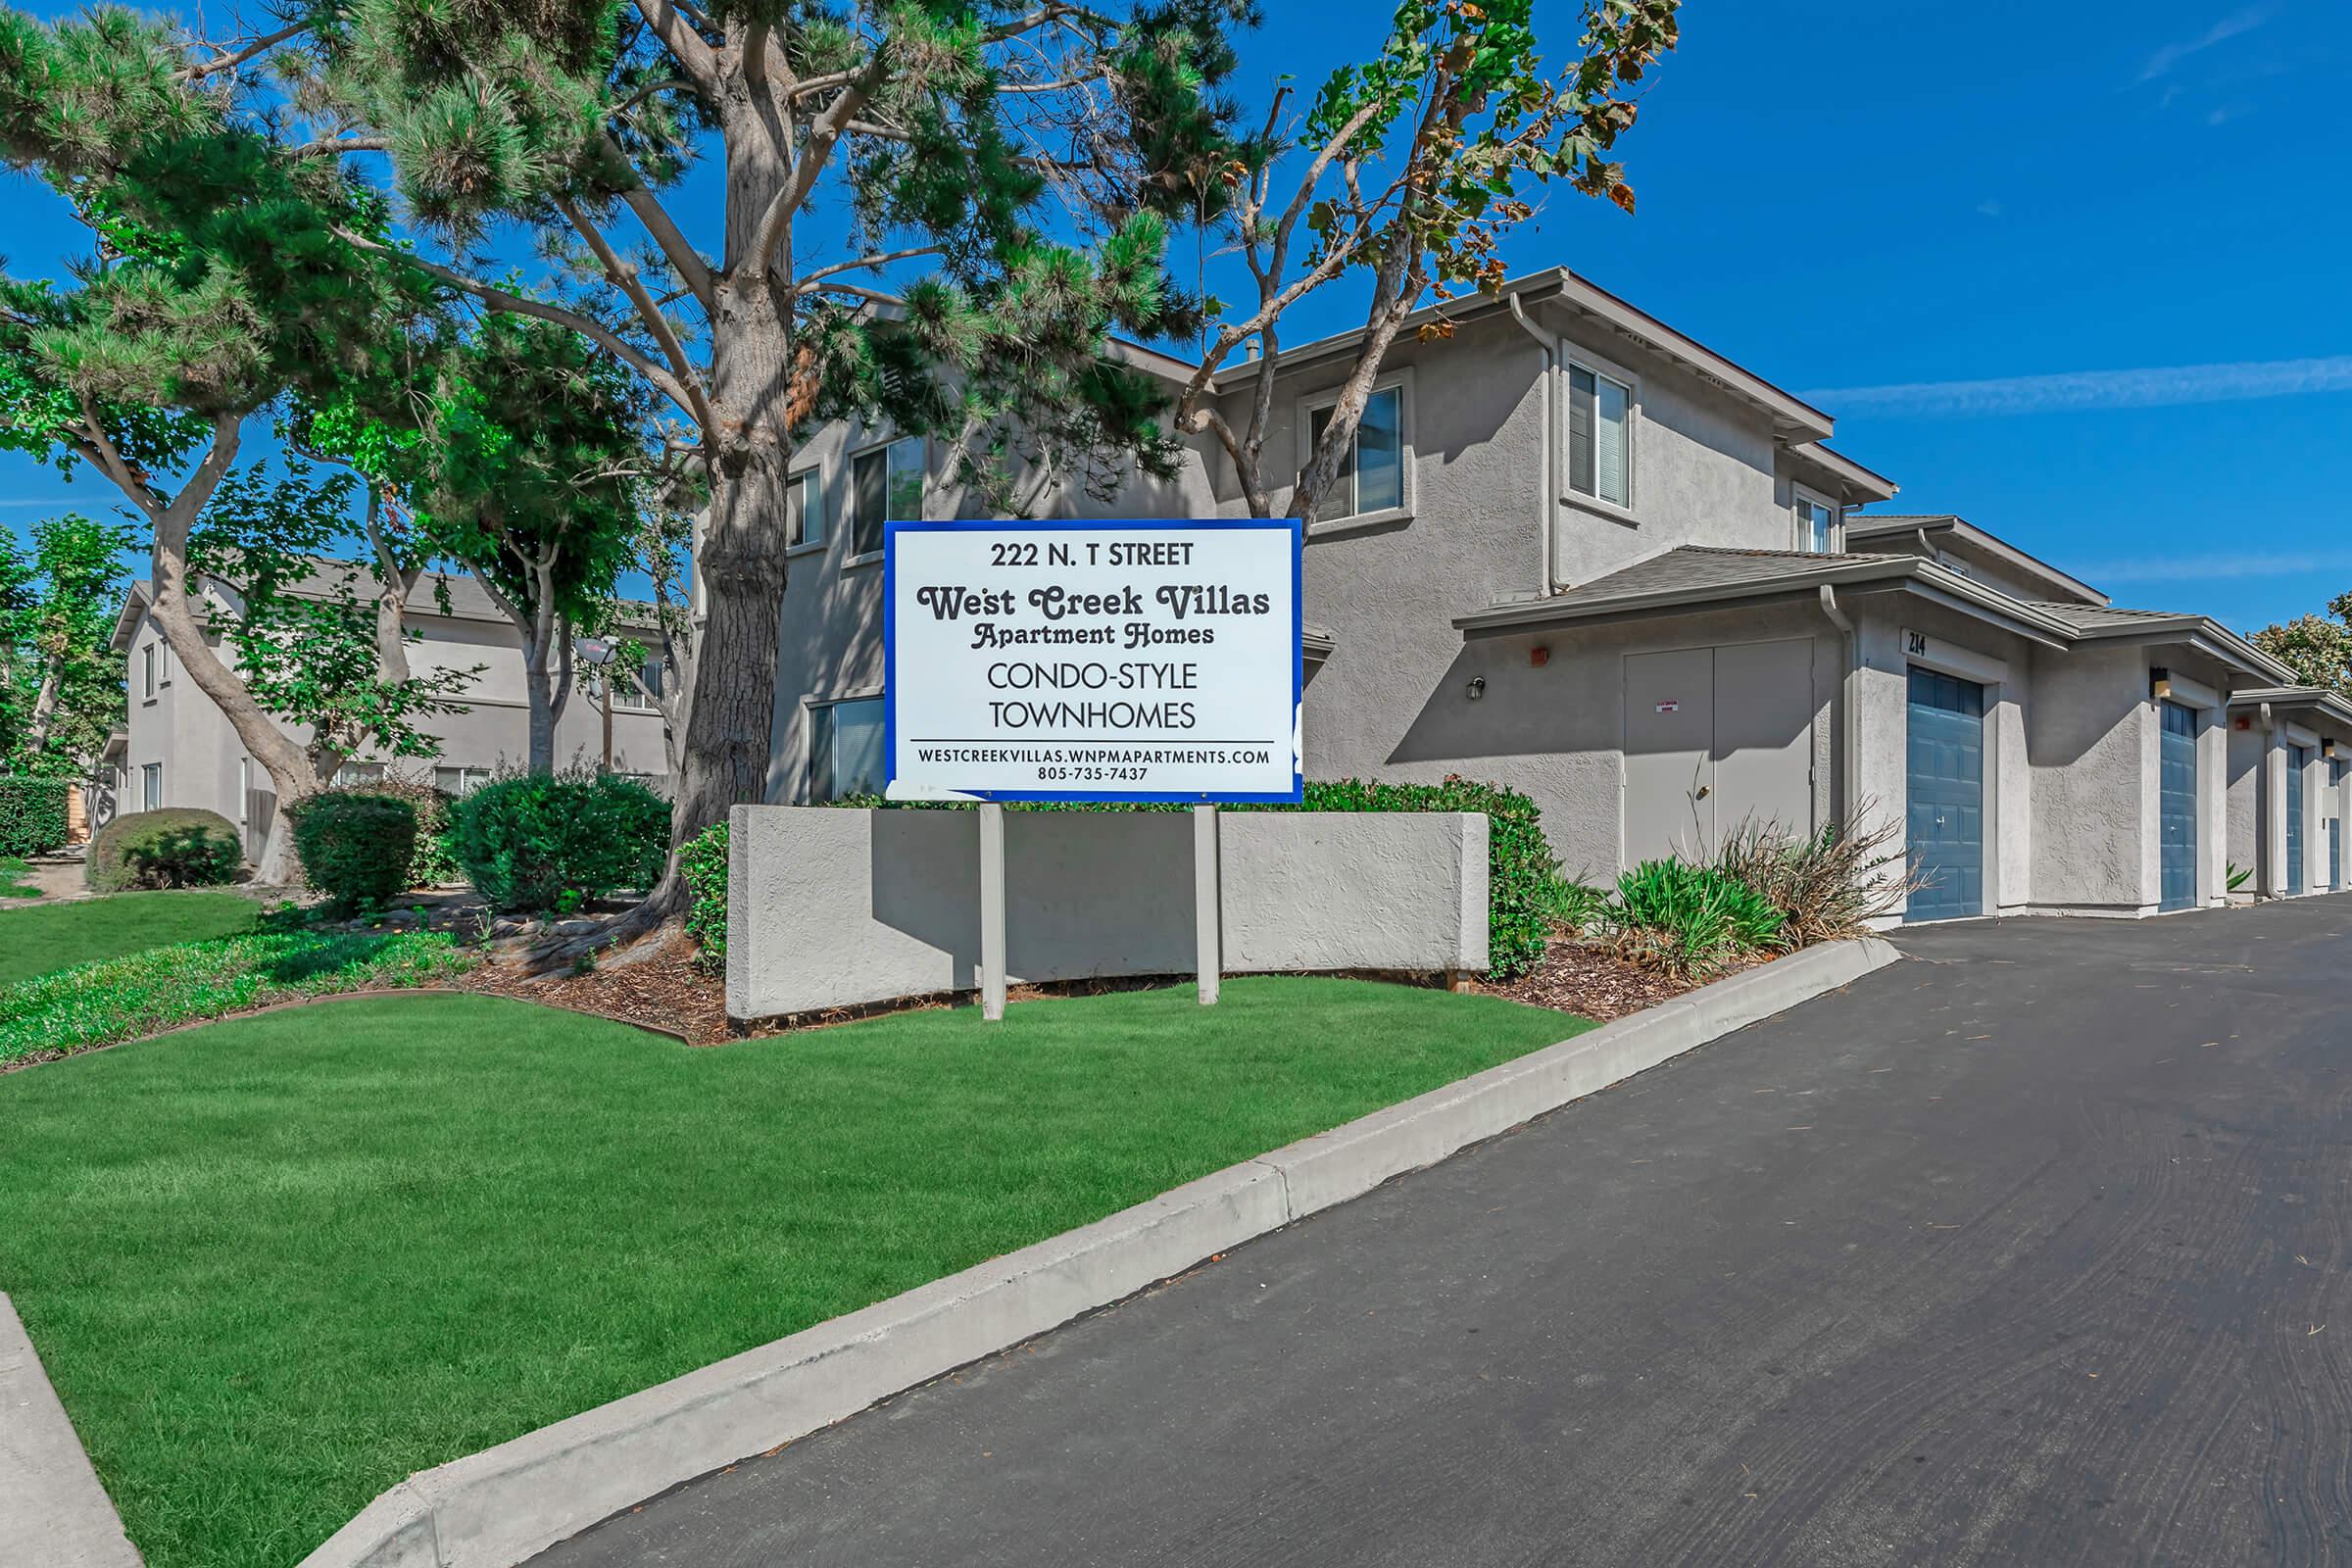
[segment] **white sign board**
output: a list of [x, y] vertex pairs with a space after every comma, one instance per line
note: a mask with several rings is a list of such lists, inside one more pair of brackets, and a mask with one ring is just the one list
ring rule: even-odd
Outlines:
[[890, 798], [1157, 802], [1293, 802], [1301, 798], [1299, 529], [1294, 519], [890, 522], [885, 530], [886, 765]]

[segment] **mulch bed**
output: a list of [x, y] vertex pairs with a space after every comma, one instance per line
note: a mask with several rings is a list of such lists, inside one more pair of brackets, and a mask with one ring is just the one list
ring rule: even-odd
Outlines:
[[1536, 967], [1514, 981], [1480, 984], [1481, 992], [1574, 1014], [1604, 1023], [1670, 1000], [1710, 981], [1761, 961], [1737, 962], [1699, 980], [1678, 980], [1661, 971], [1627, 961], [1602, 944], [1572, 938], [1553, 938]]
[[738, 1037], [725, 1016], [723, 981], [693, 968], [684, 946], [673, 942], [646, 957], [609, 960], [581, 973], [534, 976], [517, 963], [489, 961], [456, 982], [470, 990], [556, 1005], [684, 1035], [692, 1045], [717, 1044]]
[[[487, 962], [455, 982], [466, 989], [561, 1006], [675, 1033], [699, 1046], [860, 1018], [910, 1007], [949, 1004], [952, 998], [922, 998], [781, 1020], [762, 1020], [746, 1029], [730, 1024], [725, 1012], [723, 980], [693, 967], [686, 945], [673, 940], [652, 955], [610, 959], [585, 972], [535, 975], [517, 961]], [[1699, 980], [1682, 980], [1620, 956], [1602, 943], [1554, 937], [1538, 966], [1512, 982], [1474, 982], [1476, 991], [1602, 1022], [1629, 1015], [1766, 959], [1734, 962]], [[1169, 984], [1182, 978], [1161, 976], [1012, 988], [1013, 1001]], [[1427, 983], [1428, 977], [1383, 976], [1408, 983]]]

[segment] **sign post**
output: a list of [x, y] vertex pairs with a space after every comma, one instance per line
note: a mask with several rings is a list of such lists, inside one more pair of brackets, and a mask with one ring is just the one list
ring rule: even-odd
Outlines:
[[891, 521], [885, 528], [885, 749], [889, 798], [981, 802], [982, 998], [987, 1017], [1002, 1017], [1004, 981], [1004, 802], [1032, 801], [1194, 806], [1196, 929], [1201, 1003], [1216, 1001], [1221, 955], [1217, 804], [1298, 802], [1301, 797], [1300, 527], [1294, 518], [1090, 521]]

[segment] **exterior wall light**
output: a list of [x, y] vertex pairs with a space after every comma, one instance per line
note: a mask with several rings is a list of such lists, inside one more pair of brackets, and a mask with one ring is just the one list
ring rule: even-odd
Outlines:
[[1551, 653], [1546, 645], [1537, 645], [1530, 650], [1529, 661], [1531, 667], [1544, 667], [1547, 663]]
[[1487, 681], [1482, 675], [1471, 679], [1467, 684], [1465, 691], [1467, 699], [1474, 702], [1482, 699], [1486, 691]]
[[2172, 686], [2168, 667], [2153, 666], [2149, 669], [2152, 700], [2161, 701], [2170, 699], [2172, 695]]

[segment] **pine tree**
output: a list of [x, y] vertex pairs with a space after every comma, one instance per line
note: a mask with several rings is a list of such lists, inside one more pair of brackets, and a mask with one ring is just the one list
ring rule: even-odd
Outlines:
[[[680, 765], [675, 829], [682, 841], [766, 788], [786, 559], [783, 520], [796, 442], [817, 420], [854, 415], [942, 438], [972, 506], [1049, 506], [1046, 484], [1022, 494], [1005, 468], [1017, 460], [1082, 485], [1129, 455], [1165, 469], [1168, 440], [1146, 383], [1102, 362], [1105, 330], [1152, 336], [1184, 325], [1186, 303], [1162, 275], [1165, 214], [1197, 207], [1173, 174], [1221, 139], [1228, 116], [1214, 90], [1234, 62], [1225, 33], [1248, 19], [1249, 0], [1139, 0], [1122, 16], [1058, 0], [866, 0], [854, 7], [639, 0], [630, 5], [446, 6], [434, 0], [353, 0], [302, 40], [313, 69], [291, 90], [324, 152], [387, 157], [405, 215], [460, 254], [501, 220], [530, 224], [564, 271], [564, 298], [540, 301], [482, 278], [462, 253], [445, 263], [407, 251], [417, 270], [495, 308], [570, 326], [667, 404], [665, 450], [692, 464], [710, 500], [695, 564], [706, 611]], [[704, 155], [719, 164], [720, 213], [710, 233], [689, 234], [662, 196]], [[648, 903], [640, 924], [672, 911], [683, 892], [673, 873]]]

